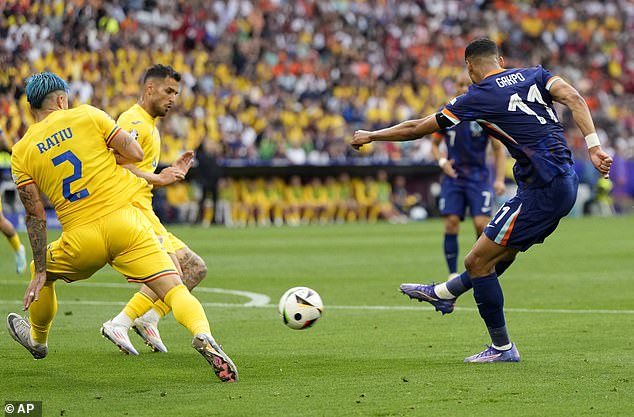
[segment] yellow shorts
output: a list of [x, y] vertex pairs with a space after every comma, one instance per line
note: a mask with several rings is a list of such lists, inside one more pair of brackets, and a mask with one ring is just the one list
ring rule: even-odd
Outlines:
[[151, 225], [153, 230], [155, 234], [158, 238], [164, 249], [169, 253], [175, 253], [176, 251], [172, 244], [172, 239], [169, 237], [172, 236], [161, 223], [159, 219], [154, 212], [152, 208], [151, 203], [138, 201], [133, 201], [132, 205], [140, 210], [141, 212], [147, 219]]
[[152, 231], [151, 223], [138, 210], [130, 205], [113, 212], [92, 223], [74, 228], [69, 231], [64, 231], [59, 239], [49, 244], [47, 251], [47, 271], [68, 282], [80, 280], [88, 278], [108, 263], [117, 271], [125, 276], [129, 282], [148, 282], [165, 275], [177, 273], [174, 264]]
[[150, 203], [139, 201], [133, 201], [133, 206], [139, 209], [150, 222], [154, 231], [165, 250], [169, 253], [174, 253], [179, 250], [187, 247], [187, 245], [171, 233], [166, 230], [154, 212]]
[[185, 248], [187, 248], [187, 245], [182, 241], [178, 238], [173, 235], [172, 233], [168, 232], [168, 239], [170, 242], [170, 244], [174, 251], [174, 253], [179, 250]]

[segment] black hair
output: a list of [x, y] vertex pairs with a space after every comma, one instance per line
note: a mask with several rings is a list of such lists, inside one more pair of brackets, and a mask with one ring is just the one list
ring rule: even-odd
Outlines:
[[491, 40], [487, 38], [480, 38], [470, 42], [467, 46], [465, 50], [465, 61], [468, 59], [473, 58], [491, 56], [499, 56], [499, 52], [496, 44]]
[[158, 78], [162, 79], [167, 78], [172, 78], [178, 82], [181, 80], [181, 75], [170, 66], [166, 66], [161, 64], [157, 64], [148, 68], [145, 73], [143, 77], [143, 83], [145, 83], [148, 79], [153, 78]]

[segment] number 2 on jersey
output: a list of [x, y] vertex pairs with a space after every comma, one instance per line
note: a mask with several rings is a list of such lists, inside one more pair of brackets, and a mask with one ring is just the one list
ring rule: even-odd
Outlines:
[[74, 171], [72, 175], [63, 179], [62, 188], [63, 197], [72, 202], [74, 202], [89, 196], [89, 191], [85, 188], [82, 189], [76, 192], [71, 192], [71, 183], [81, 178], [82, 176], [82, 162], [71, 151], [67, 151], [52, 159], [53, 165], [56, 167], [65, 162], [71, 163], [74, 169]]

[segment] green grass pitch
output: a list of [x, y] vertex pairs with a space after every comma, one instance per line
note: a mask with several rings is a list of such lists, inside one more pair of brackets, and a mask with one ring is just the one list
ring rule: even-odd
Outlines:
[[[489, 416], [634, 416], [634, 217], [565, 219], [553, 236], [521, 256], [500, 280], [505, 291], [508, 327], [524, 359], [520, 364], [463, 364], [463, 358], [481, 350], [489, 340], [470, 293], [462, 297], [454, 314], [444, 316], [398, 293], [399, 283], [441, 281], [446, 277], [442, 248], [442, 223], [437, 220], [405, 225], [353, 225], [233, 230], [174, 227], [170, 229], [206, 259], [210, 271], [197, 295], [204, 304], [215, 336], [240, 369], [240, 382], [222, 385], [190, 343], [191, 337], [170, 315], [160, 326], [169, 354], [151, 353], [131, 331], [131, 339], [142, 354], [137, 357], [126, 356], [98, 334], [101, 323], [117, 313], [136, 288], [107, 267], [82, 284], [57, 283], [59, 309], [49, 341], [50, 354], [46, 359], [37, 362], [9, 336], [4, 325], [0, 328], [0, 400], [41, 400], [45, 416]], [[313, 328], [296, 332], [283, 326], [277, 312], [278, 297], [291, 286], [308, 285], [322, 294], [326, 313]], [[15, 276], [8, 243], [0, 260], [0, 314], [19, 310], [27, 278]], [[461, 258], [474, 241], [471, 223], [464, 222], [460, 239]], [[261, 304], [264, 300], [212, 289], [247, 291], [270, 297], [268, 305], [245, 307], [246, 302]]]

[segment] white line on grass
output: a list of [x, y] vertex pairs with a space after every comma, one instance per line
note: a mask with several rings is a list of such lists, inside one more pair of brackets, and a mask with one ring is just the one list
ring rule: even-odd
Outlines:
[[[539, 309], [517, 308], [505, 308], [505, 312], [518, 313], [575, 314], [599, 314], [634, 315], [634, 310], [609, 310], [597, 309], [587, 310], [565, 309]], [[348, 306], [326, 305], [324, 310], [352, 310], [397, 311], [433, 311], [433, 307], [419, 306], [368, 306], [356, 305]], [[246, 303], [242, 304], [230, 303], [200, 302], [205, 307], [240, 308], [273, 308], [278, 306], [273, 304], [252, 304]], [[106, 305], [123, 306], [126, 302], [120, 301], [77, 300], [62, 300], [58, 300], [61, 305]], [[21, 300], [0, 300], [0, 305], [16, 305], [23, 304]], [[476, 311], [476, 308], [460, 307], [454, 308], [459, 311]]]
[[[268, 306], [271, 298], [263, 294], [245, 291], [205, 287], [197, 287], [196, 292], [213, 293], [235, 295], [245, 297], [249, 299], [246, 303], [238, 304], [226, 304], [229, 306], [240, 306], [247, 307]], [[132, 290], [138, 286], [130, 284], [120, 283], [81, 282], [76, 282], [68, 285], [86, 287], [109, 288], [120, 288]], [[0, 281], [0, 285], [18, 285], [26, 287], [26, 282], [12, 281]], [[221, 302], [218, 306], [224, 306]], [[113, 303], [107, 301], [103, 303]], [[64, 301], [63, 302], [68, 303], [68, 301]]]
[[[206, 307], [235, 308], [253, 307], [260, 308], [273, 308], [278, 306], [270, 303], [270, 297], [263, 294], [243, 291], [204, 287], [197, 287], [196, 292], [227, 294], [243, 296], [250, 299], [245, 303], [226, 303], [202, 302], [201, 304]], [[574, 314], [601, 314], [634, 315], [634, 310], [617, 310], [595, 309], [582, 310], [572, 309], [553, 309], [505, 308], [505, 312], [518, 313]], [[433, 310], [433, 308], [424, 305], [416, 306], [374, 306], [352, 305], [348, 306], [334, 305], [326, 305], [324, 309], [329, 310], [396, 311], [417, 311]], [[108, 305], [119, 306], [126, 305], [124, 301], [73, 300], [72, 300], [60, 299], [60, 305]], [[75, 286], [112, 288], [133, 288], [130, 284], [110, 283], [89, 283], [85, 282], [71, 284]], [[0, 300], [0, 305], [21, 305], [21, 300]], [[0, 284], [11, 285], [24, 285], [24, 283], [13, 281], [0, 281]], [[455, 308], [460, 311], [476, 311], [476, 308], [460, 307]]]

